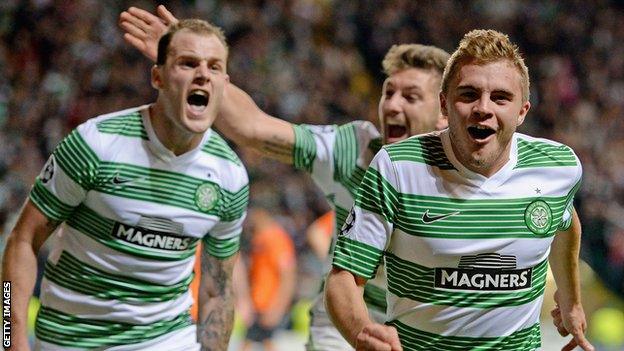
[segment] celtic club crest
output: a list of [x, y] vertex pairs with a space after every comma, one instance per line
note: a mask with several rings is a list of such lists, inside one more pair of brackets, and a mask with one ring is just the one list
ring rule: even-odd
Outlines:
[[552, 212], [549, 206], [545, 201], [541, 200], [534, 201], [526, 208], [524, 216], [525, 222], [527, 226], [534, 234], [541, 235], [546, 235], [549, 231], [551, 227], [553, 219], [552, 218]]
[[199, 186], [196, 191], [195, 196], [195, 202], [197, 206], [201, 211], [206, 212], [211, 210], [215, 207], [218, 202], [219, 198], [219, 191], [218, 186], [212, 183], [204, 183]]

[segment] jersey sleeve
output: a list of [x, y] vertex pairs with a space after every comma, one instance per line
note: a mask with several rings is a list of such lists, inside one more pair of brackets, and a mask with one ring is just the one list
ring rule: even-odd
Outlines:
[[570, 228], [572, 221], [573, 207], [574, 197], [580, 187], [582, 175], [582, 167], [580, 161], [576, 155], [575, 155], [577, 162], [577, 168], [575, 177], [573, 181], [573, 185], [571, 189], [566, 197], [566, 202], [565, 209], [563, 214], [561, 223], [557, 229], [560, 231], [564, 231]]
[[293, 164], [295, 168], [310, 173], [315, 181], [326, 195], [333, 193], [333, 182], [334, 164], [333, 153], [337, 127], [333, 125], [293, 125], [295, 136], [295, 144], [293, 152]]
[[398, 206], [398, 181], [392, 164], [386, 151], [382, 149], [374, 158], [364, 176], [357, 193], [355, 204], [340, 231], [334, 252], [333, 265], [351, 272], [367, 279], [373, 278], [380, 263], [383, 253], [392, 233]]
[[71, 132], [67, 137], [63, 139], [49, 158], [35, 181], [30, 193], [29, 198], [40, 211], [48, 218], [59, 221], [64, 221], [71, 215], [73, 211], [85, 198], [88, 191], [94, 187], [100, 161], [92, 147], [86, 140], [93, 142], [95, 138], [90, 131], [90, 127], [93, 127], [92, 123], [87, 122]]
[[313, 179], [326, 195], [334, 194], [336, 183], [348, 183], [353, 174], [356, 173], [358, 159], [363, 151], [363, 146], [368, 146], [371, 141], [379, 138], [379, 133], [371, 122], [358, 120], [340, 126], [332, 125], [293, 125], [295, 136], [295, 145], [293, 153], [293, 163], [297, 169], [303, 170], [311, 174]]
[[240, 237], [244, 220], [246, 216], [249, 199], [249, 187], [247, 174], [243, 171], [239, 176], [237, 190], [231, 191], [222, 188], [219, 193], [223, 200], [220, 210], [220, 220], [203, 239], [203, 243], [205, 248], [209, 254], [220, 259], [225, 259], [235, 254], [240, 248]]

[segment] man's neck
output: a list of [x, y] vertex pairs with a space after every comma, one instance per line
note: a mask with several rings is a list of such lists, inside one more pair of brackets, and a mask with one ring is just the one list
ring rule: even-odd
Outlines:
[[181, 155], [196, 148], [203, 138], [203, 134], [196, 134], [185, 132], [173, 122], [173, 118], [168, 117], [164, 108], [157, 102], [149, 106], [149, 117], [155, 133], [158, 139], [163, 145], [177, 156]]

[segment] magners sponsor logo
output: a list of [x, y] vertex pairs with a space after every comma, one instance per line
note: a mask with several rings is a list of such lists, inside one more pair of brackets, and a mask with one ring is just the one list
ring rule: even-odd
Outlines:
[[507, 255], [502, 255], [495, 253], [487, 253], [471, 256], [462, 256], [460, 261], [459, 268], [436, 268], [434, 284], [435, 288], [450, 290], [475, 291], [503, 292], [508, 291], [516, 291], [530, 289], [532, 285], [532, 268], [516, 269], [516, 260], [515, 256]]
[[116, 223], [113, 229], [113, 235], [116, 239], [144, 247], [158, 249], [173, 251], [182, 251], [187, 250], [192, 242], [192, 238], [180, 237], [170, 233], [152, 230], [140, 227], [136, 227], [125, 225], [121, 223]]

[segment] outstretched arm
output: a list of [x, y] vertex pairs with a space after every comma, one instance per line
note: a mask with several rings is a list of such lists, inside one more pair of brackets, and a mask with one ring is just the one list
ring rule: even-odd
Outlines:
[[[551, 252], [549, 256], [549, 261], [557, 287], [557, 292], [555, 298], [558, 305], [558, 310], [560, 318], [558, 329], [562, 335], [568, 333], [572, 334], [573, 338], [562, 350], [566, 351], [571, 350], [578, 346], [587, 351], [594, 351], [593, 347], [586, 339], [584, 335], [587, 327], [585, 316], [581, 302], [579, 270], [579, 257], [581, 228], [581, 224], [575, 210], [574, 210], [571, 227], [566, 230], [557, 234], [551, 246]], [[557, 319], [554, 324], [557, 325]]]
[[[224, 93], [224, 100], [221, 106], [219, 117], [215, 122], [215, 127], [228, 138], [240, 145], [251, 148], [279, 161], [286, 163], [292, 163], [295, 136], [292, 124], [281, 119], [273, 117], [263, 112], [254, 102], [248, 94], [232, 84], [227, 84]], [[132, 7], [120, 14], [119, 25], [125, 31], [124, 39], [152, 61], [156, 62], [158, 41], [165, 32], [168, 26], [178, 21], [163, 5], [157, 7], [157, 16], [139, 8]]]
[[234, 317], [234, 299], [232, 278], [234, 265], [237, 259], [238, 253], [225, 259], [219, 259], [209, 254], [207, 250], [202, 245], [201, 266], [201, 277], [199, 289], [197, 339], [202, 346], [202, 350], [207, 350], [226, 351], [227, 349], [233, 325]]

